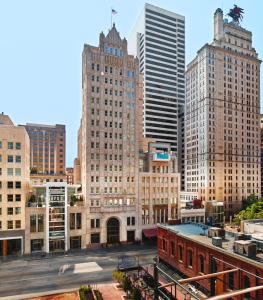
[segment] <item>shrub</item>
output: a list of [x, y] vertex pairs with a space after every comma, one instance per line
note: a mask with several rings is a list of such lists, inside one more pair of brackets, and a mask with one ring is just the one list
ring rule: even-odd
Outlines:
[[120, 285], [122, 285], [124, 277], [125, 277], [124, 273], [120, 271], [115, 270], [112, 275], [113, 279], [117, 281]]
[[89, 293], [93, 291], [92, 290], [90, 286], [80, 286], [79, 292], [80, 300], [86, 300]]

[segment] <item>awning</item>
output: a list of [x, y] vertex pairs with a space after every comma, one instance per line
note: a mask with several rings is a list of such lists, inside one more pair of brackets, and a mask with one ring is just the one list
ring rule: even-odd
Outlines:
[[152, 228], [154, 229], [145, 229], [142, 231], [143, 233], [146, 238], [150, 238], [157, 237], [157, 228]]

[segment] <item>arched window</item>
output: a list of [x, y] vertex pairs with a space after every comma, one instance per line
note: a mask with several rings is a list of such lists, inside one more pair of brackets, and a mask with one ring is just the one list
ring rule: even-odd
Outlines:
[[203, 255], [199, 255], [199, 272], [204, 273], [204, 256]]
[[183, 261], [183, 248], [180, 244], [179, 246], [179, 260], [182, 261]]
[[188, 250], [188, 266], [191, 267], [193, 266], [193, 251], [192, 250]]

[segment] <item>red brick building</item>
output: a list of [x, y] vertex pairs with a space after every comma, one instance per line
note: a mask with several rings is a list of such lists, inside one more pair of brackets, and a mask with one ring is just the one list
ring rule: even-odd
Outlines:
[[[238, 254], [233, 251], [234, 237], [226, 235], [226, 239], [222, 239], [222, 246], [217, 246], [212, 243], [212, 239], [207, 236], [209, 230], [205, 226], [197, 224], [181, 224], [177, 225], [160, 225], [158, 228], [158, 253], [159, 259], [167, 264], [183, 277], [191, 277], [233, 269], [239, 269], [233, 272], [219, 276], [213, 279], [206, 279], [198, 281], [202, 289], [205, 289], [213, 295], [219, 295], [234, 290], [238, 290], [250, 287], [254, 287], [263, 284], [263, 275], [263, 254], [258, 252], [253, 258]], [[253, 299], [252, 296], [256, 299], [263, 299], [263, 290], [259, 290], [233, 299]]]

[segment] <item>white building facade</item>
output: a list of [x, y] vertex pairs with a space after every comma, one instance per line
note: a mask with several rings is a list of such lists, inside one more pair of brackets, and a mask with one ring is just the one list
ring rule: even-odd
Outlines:
[[129, 52], [138, 57], [140, 64], [140, 71], [143, 75], [144, 88], [143, 93], [144, 100], [143, 107], [143, 131], [144, 137], [153, 139], [158, 142], [171, 143], [171, 150], [178, 153], [178, 147], [179, 139], [178, 128], [179, 108], [184, 106], [185, 94], [185, 78], [184, 74], [185, 68], [185, 18], [177, 14], [149, 4], [145, 4], [144, 8], [140, 15], [129, 39]]

